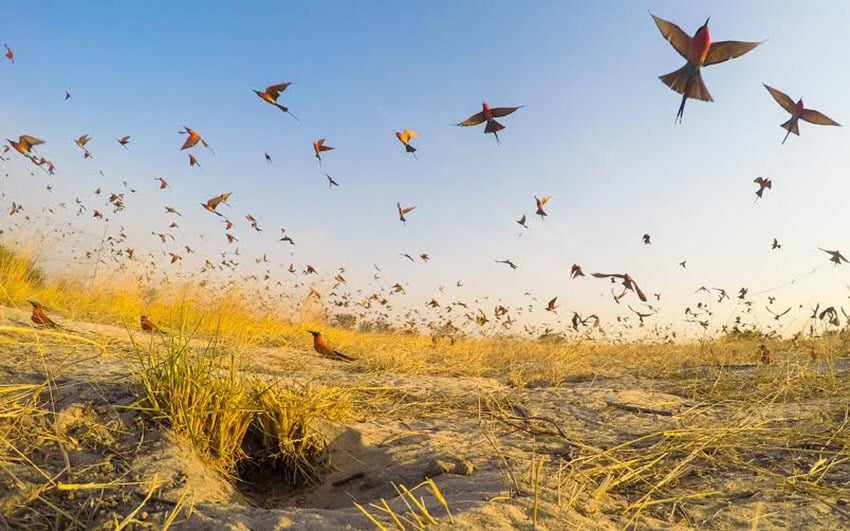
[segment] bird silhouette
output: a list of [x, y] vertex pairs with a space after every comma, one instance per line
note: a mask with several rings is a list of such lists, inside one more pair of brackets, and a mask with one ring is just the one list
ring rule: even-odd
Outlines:
[[471, 116], [457, 125], [463, 127], [475, 126], [480, 124], [486, 122], [484, 133], [493, 133], [497, 144], [501, 142], [497, 133], [505, 128], [502, 124], [497, 121], [496, 118], [504, 117], [514, 112], [523, 106], [513, 107], [501, 107], [491, 108], [486, 102], [482, 104], [482, 111]]
[[780, 125], [787, 131], [781, 143], [783, 146], [791, 133], [799, 136], [798, 122], [801, 119], [810, 123], [819, 125], [840, 126], [840, 124], [816, 110], [805, 108], [802, 98], [795, 103], [788, 95], [779, 90], [769, 86], [766, 84], [763, 85], [771, 95], [777, 103], [791, 115], [790, 119]]

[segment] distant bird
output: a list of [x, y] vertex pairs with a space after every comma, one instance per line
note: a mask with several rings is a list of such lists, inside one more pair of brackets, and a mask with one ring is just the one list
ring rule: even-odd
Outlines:
[[88, 134], [84, 134], [75, 140], [75, 144], [83, 150], [84, 154], [84, 158], [91, 158], [92, 156], [91, 154], [85, 146], [91, 139]]
[[679, 262], [679, 266], [683, 268], [684, 269], [686, 268], [686, 264], [687, 260], [682, 260], [684, 261]]
[[726, 61], [744, 55], [762, 43], [756, 42], [726, 41], [712, 43], [708, 26], [709, 18], [691, 38], [677, 25], [651, 14], [653, 19], [662, 35], [687, 62], [678, 70], [658, 77], [675, 92], [682, 94], [682, 100], [675, 120], [681, 122], [687, 98], [698, 99], [704, 101], [714, 101], [701, 78], [701, 68]]
[[779, 249], [782, 247], [780, 243], [778, 242], [777, 238], [774, 238], [771, 246], [771, 250], [778, 249]]
[[333, 185], [334, 186], [340, 187], [339, 183], [334, 180], [329, 174], [326, 174], [329, 186], [329, 189], [332, 189]]
[[430, 260], [430, 256], [426, 253], [422, 253], [419, 255], [420, 259], [424, 262], [428, 262]]
[[504, 264], [508, 265], [511, 269], [515, 270], [519, 267], [515, 263], [508, 259], [503, 259], [505, 260], [495, 260], [495, 262]]
[[542, 220], [548, 214], [544, 211], [544, 207], [552, 197], [551, 195], [547, 195], [540, 198], [534, 195], [537, 209], [535, 214], [540, 215]]
[[72, 98], [72, 96], [70, 92], [66, 90], [64, 96], [64, 100], [66, 101]]
[[644, 245], [650, 245], [651, 243], [651, 238], [649, 234], [644, 234], [642, 237], [642, 241]]
[[216, 209], [220, 204], [226, 202], [230, 196], [231, 192], [224, 193], [209, 199], [205, 203], [201, 203], [201, 205], [204, 209], [217, 215], [222, 216]]
[[294, 119], [299, 120], [293, 114], [289, 112], [289, 108], [278, 103], [277, 101], [280, 95], [287, 87], [291, 85], [291, 82], [287, 82], [283, 83], [277, 84], [266, 87], [264, 91], [253, 90], [254, 93], [261, 99], [274, 106], [293, 117]]
[[781, 91], [765, 84], [763, 84], [770, 94], [781, 107], [791, 114], [791, 118], [785, 122], [780, 126], [788, 131], [780, 144], [784, 144], [790, 134], [793, 133], [799, 136], [798, 122], [801, 119], [810, 123], [819, 125], [840, 126], [840, 124], [816, 110], [805, 108], [802, 98], [795, 103], [790, 97]]
[[759, 344], [759, 351], [760, 355], [759, 359], [760, 363], [767, 365], [773, 362], [773, 357], [771, 351], [763, 344]]
[[192, 148], [200, 142], [203, 146], [209, 149], [209, 144], [201, 136], [198, 132], [188, 127], [184, 126], [183, 129], [185, 130], [178, 132], [181, 134], [187, 134], [188, 136], [186, 140], [180, 149], [183, 150]]
[[768, 307], [764, 308], [773, 316], [775, 320], [779, 320], [782, 316], [786, 315], [791, 309], [791, 307], [789, 307], [784, 311], [780, 313], [776, 313]]
[[312, 335], [314, 350], [322, 356], [343, 361], [355, 361], [355, 359], [331, 348], [324, 339], [321, 333], [316, 331], [308, 330], [308, 332]]
[[759, 186], [758, 190], [755, 192], [757, 199], [763, 197], [763, 193], [765, 189], [772, 189], [772, 180], [764, 178], [760, 176], [753, 180], [753, 182], [758, 184]]
[[611, 278], [613, 283], [616, 279], [622, 279], [622, 284], [625, 288], [622, 294], [614, 297], [617, 302], [625, 295], [627, 291], [631, 290], [635, 292], [641, 301], [646, 302], [647, 300], [645, 295], [634, 280], [628, 273], [620, 274], [593, 273], [592, 276], [596, 278]]
[[321, 164], [321, 158], [320, 153], [326, 151], [336, 149], [333, 147], [324, 145], [326, 140], [323, 138], [314, 142], [313, 145], [315, 156]]
[[398, 204], [397, 202], [397, 209], [399, 216], [400, 220], [404, 223], [406, 223], [405, 213], [406, 214], [407, 214], [416, 208], [415, 206], [411, 207], [402, 207], [399, 202]]
[[397, 138], [404, 146], [407, 153], [412, 153], [416, 159], [415, 152], [418, 150], [409, 143], [411, 139], [418, 137], [418, 135], [416, 132], [409, 129], [406, 129], [400, 132], [397, 131], [395, 134]]
[[548, 301], [548, 302], [545, 308], [545, 310], [553, 313], [557, 313], [557, 309], [556, 302], [558, 297], [555, 297]]
[[457, 125], [463, 127], [475, 126], [485, 122], [488, 124], [485, 126], [484, 133], [493, 133], [497, 143], [501, 143], [497, 133], [505, 127], [495, 119], [506, 116], [514, 112], [523, 106], [513, 107], [501, 107], [491, 108], [486, 102], [482, 104], [482, 111], [471, 116]]
[[188, 156], [190, 167], [197, 166], [201, 169], [201, 166], [196, 158], [190, 153]]
[[571, 268], [570, 274], [570, 278], [573, 279], [585, 276], [580, 265], [576, 264], [573, 264]]
[[520, 219], [516, 221], [516, 223], [525, 228], [528, 229], [528, 227], [526, 224], [527, 219], [525, 214], [523, 214], [523, 215]]
[[837, 265], [841, 265], [842, 261], [846, 263], [850, 263], [842, 254], [839, 250], [833, 251], [828, 250], [818, 247], [818, 249], [830, 255], [831, 256], [830, 260]]
[[47, 316], [41, 304], [35, 301], [27, 301], [32, 305], [33, 309], [31, 316], [31, 320], [37, 325], [52, 328], [58, 328], [58, 325]]
[[8, 44], [4, 44], [5, 50], [6, 50], [5, 55], [6, 58], [13, 64], [15, 63], [14, 58], [14, 53], [12, 49], [10, 48]]
[[162, 189], [166, 189], [164, 188], [168, 187], [168, 183], [165, 179], [160, 177], [161, 178], [155, 178], [153, 179], [159, 182], [159, 188]]
[[126, 149], [128, 149], [127, 146], [129, 144], [130, 140], [130, 136], [124, 136], [116, 140], [120, 145]]
[[162, 332], [153, 322], [149, 320], [147, 316], [141, 314], [140, 319], [140, 326], [143, 331], [154, 332]]

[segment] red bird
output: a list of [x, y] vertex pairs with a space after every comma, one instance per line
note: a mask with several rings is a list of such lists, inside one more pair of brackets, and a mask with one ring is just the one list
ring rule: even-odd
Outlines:
[[620, 274], [615, 274], [593, 273], [592, 276], [596, 278], [611, 278], [613, 283], [617, 279], [622, 279], [622, 284], [625, 288], [622, 294], [615, 296], [615, 301], [619, 303], [619, 300], [630, 290], [634, 291], [638, 296], [641, 301], [646, 302], [647, 300], [646, 296], [638, 286], [634, 280], [628, 273]]
[[397, 202], [397, 208], [400, 220], [404, 223], [406, 222], [405, 214], [409, 213], [410, 212], [416, 208], [415, 206], [411, 207], [402, 207], [399, 202], [398, 204]]
[[687, 62], [678, 70], [658, 77], [675, 92], [682, 94], [682, 99], [676, 118], [677, 122], [681, 122], [687, 98], [698, 99], [704, 101], [713, 101], [702, 79], [700, 71], [702, 67], [717, 64], [743, 55], [758, 46], [760, 42], [725, 41], [712, 43], [708, 26], [709, 19], [697, 30], [693, 37], [689, 37], [679, 26], [655, 16], [650, 13], [662, 35]]
[[513, 107], [501, 107], [491, 108], [486, 102], [482, 104], [482, 111], [471, 116], [465, 120], [456, 125], [466, 127], [478, 125], [486, 121], [487, 125], [485, 127], [484, 133], [493, 133], [498, 145], [499, 142], [498, 131], [504, 130], [504, 126], [495, 119], [496, 118], [507, 116], [523, 106]]
[[355, 361], [355, 359], [340, 352], [330, 347], [322, 336], [320, 332], [309, 330], [307, 331], [312, 335], [313, 339], [314, 350], [322, 356], [343, 361]]
[[277, 84], [266, 87], [264, 91], [252, 90], [256, 95], [264, 101], [274, 106], [293, 117], [294, 119], [298, 120], [293, 114], [289, 112], [289, 108], [280, 104], [277, 102], [279, 95], [291, 85], [291, 82], [286, 82], [284, 83]]
[[576, 264], [573, 264], [571, 268], [570, 275], [570, 279], [574, 279], [581, 276], [581, 277], [585, 276], [580, 265]]
[[539, 199], [536, 195], [535, 197], [536, 205], [537, 209], [536, 214], [541, 216], [541, 219], [548, 215], [543, 208], [546, 204], [551, 198], [551, 195], [547, 195]]
[[321, 164], [321, 160], [320, 153], [324, 151], [327, 151], [335, 149], [334, 147], [324, 145], [326, 140], [323, 138], [314, 142], [313, 145], [315, 156]]
[[782, 92], [765, 84], [763, 84], [770, 94], [781, 107], [791, 114], [791, 118], [780, 126], [788, 131], [787, 132], [782, 142], [783, 145], [790, 134], [793, 133], [799, 136], [798, 121], [801, 119], [810, 123], [821, 125], [841, 126], [840, 124], [829, 118], [816, 110], [805, 108], [802, 98], [798, 100], [795, 104], [789, 96]]
[[762, 198], [765, 189], [772, 189], [772, 180], [763, 178], [759, 176], [753, 182], [759, 184], [759, 189], [755, 192], [757, 199]]
[[12, 49], [7, 45], [9, 44], [4, 44], [5, 50], [6, 50], [5, 55], [6, 58], [13, 64], [14, 64], [14, 53]]

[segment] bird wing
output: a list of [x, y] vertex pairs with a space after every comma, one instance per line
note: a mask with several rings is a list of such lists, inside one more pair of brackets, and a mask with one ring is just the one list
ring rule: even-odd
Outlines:
[[181, 150], [190, 148], [195, 146], [198, 142], [200, 138], [199, 136], [197, 137], [193, 137], [193, 135], [189, 135], [189, 136], [184, 143], [181, 148]]
[[779, 90], [769, 86], [765, 84], [763, 85], [768, 91], [778, 104], [785, 110], [793, 115], [796, 109], [796, 105], [790, 97], [786, 94]]
[[624, 274], [614, 274], [596, 273], [592, 273], [592, 276], [596, 278], [607, 278], [611, 277], [624, 278]]
[[273, 85], [266, 87], [265, 92], [275, 100], [277, 100], [278, 96], [282, 92], [292, 83], [287, 82]]
[[25, 143], [30, 146], [32, 146], [45, 143], [40, 139], [27, 135], [21, 135], [19, 138], [19, 143]]
[[691, 43], [691, 38], [677, 25], [655, 16], [650, 13], [662, 35], [674, 48], [683, 58], [687, 59], [689, 50]]
[[804, 109], [800, 117], [802, 119], [810, 123], [821, 125], [828, 125], [839, 126], [841, 125], [823, 114], [815, 110], [809, 109]]
[[514, 112], [523, 106], [519, 106], [517, 107], [503, 107], [491, 108], [491, 114], [495, 117], [502, 117], [510, 114]]
[[471, 116], [465, 120], [457, 124], [459, 126], [465, 126], [463, 127], [479, 125], [485, 121], [485, 117], [483, 111], [478, 113]]
[[634, 280], [632, 280], [632, 285], [641, 301], [646, 302], [647, 302], [647, 298]]
[[711, 44], [705, 60], [702, 66], [707, 66], [723, 62], [743, 55], [757, 47], [761, 42], [725, 41], [719, 41]]

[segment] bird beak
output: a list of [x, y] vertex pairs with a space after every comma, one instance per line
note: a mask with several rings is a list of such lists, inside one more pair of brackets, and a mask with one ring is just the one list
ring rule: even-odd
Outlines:
[[703, 27], [707, 27], [709, 23], [710, 17], [708, 17], [705, 22], [703, 26]]

